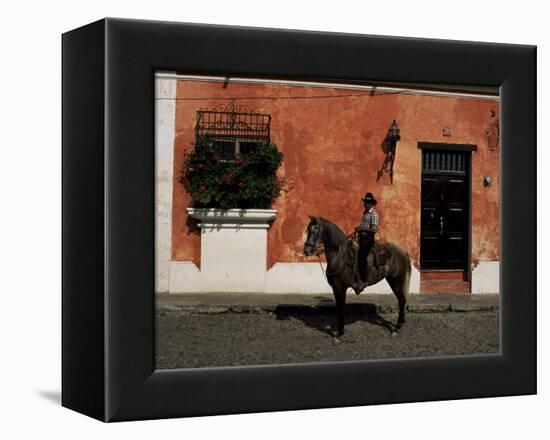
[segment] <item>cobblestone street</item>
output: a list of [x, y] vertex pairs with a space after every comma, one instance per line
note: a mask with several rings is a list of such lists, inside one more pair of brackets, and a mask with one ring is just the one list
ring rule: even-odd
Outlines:
[[499, 312], [495, 311], [409, 313], [404, 328], [393, 338], [387, 324], [396, 322], [397, 314], [355, 313], [346, 315], [346, 333], [339, 343], [334, 343], [329, 326], [335, 325], [335, 315], [326, 313], [312, 313], [298, 307], [272, 311], [205, 313], [193, 313], [188, 311], [164, 309], [157, 311], [156, 333], [157, 341], [156, 369], [273, 364], [417, 357], [490, 353], [499, 353]]

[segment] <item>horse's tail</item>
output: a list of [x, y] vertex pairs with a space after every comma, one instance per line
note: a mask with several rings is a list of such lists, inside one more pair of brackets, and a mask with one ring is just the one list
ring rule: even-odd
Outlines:
[[394, 256], [395, 260], [395, 264], [399, 267], [396, 273], [395, 271], [393, 276], [398, 282], [401, 286], [404, 295], [407, 297], [409, 293], [410, 285], [410, 281], [412, 274], [412, 264], [411, 259], [408, 253], [402, 248], [398, 245], [391, 242], [389, 242], [384, 245], [389, 252]]
[[410, 288], [410, 281], [412, 273], [412, 263], [409, 255], [405, 250], [405, 254], [407, 258], [407, 260], [406, 269], [403, 281], [403, 288], [402, 286], [403, 293], [406, 299], [408, 297]]

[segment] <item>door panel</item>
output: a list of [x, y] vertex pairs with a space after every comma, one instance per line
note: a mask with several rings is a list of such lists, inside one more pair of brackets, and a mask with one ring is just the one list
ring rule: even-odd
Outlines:
[[466, 269], [468, 258], [469, 202], [469, 194], [468, 153], [462, 152], [446, 152], [430, 151], [424, 152], [421, 195], [421, 267], [427, 269]]

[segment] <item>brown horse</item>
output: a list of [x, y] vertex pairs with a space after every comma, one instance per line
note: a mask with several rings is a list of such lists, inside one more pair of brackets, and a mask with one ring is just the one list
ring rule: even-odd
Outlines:
[[[321, 252], [319, 247], [323, 244], [327, 262], [326, 276], [328, 282], [332, 288], [337, 307], [338, 323], [337, 337], [344, 335], [344, 312], [347, 289], [352, 286], [356, 276], [357, 267], [355, 263], [357, 254], [352, 242], [336, 224], [322, 218], [310, 217], [311, 220], [307, 228], [307, 238], [303, 248], [306, 256], [317, 255]], [[368, 285], [373, 285], [385, 278], [396, 296], [399, 304], [399, 317], [394, 332], [395, 335], [405, 321], [405, 309], [409, 288], [411, 272], [411, 265], [409, 255], [401, 248], [392, 242], [378, 245], [384, 249], [388, 257], [386, 263], [377, 267], [371, 263], [372, 251], [369, 255], [368, 278]]]

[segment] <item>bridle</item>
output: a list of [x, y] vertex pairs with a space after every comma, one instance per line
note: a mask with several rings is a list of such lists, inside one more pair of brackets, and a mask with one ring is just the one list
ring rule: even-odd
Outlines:
[[310, 237], [312, 236], [311, 231], [308, 231], [308, 236], [303, 246], [309, 246], [312, 248], [312, 252], [315, 256], [319, 256], [326, 251], [321, 245], [322, 226], [317, 224], [316, 226], [319, 228], [316, 232], [314, 238]]
[[[342, 270], [346, 263], [345, 259], [342, 254], [343, 254], [342, 250], [346, 251], [349, 241], [347, 242], [346, 246], [339, 245], [337, 255], [335, 260], [339, 263], [336, 269], [330, 271], [323, 268], [320, 256], [327, 251], [326, 250], [323, 245], [322, 247], [320, 238], [322, 234], [322, 226], [318, 224], [319, 230], [315, 235], [315, 238], [311, 241], [310, 238], [312, 234], [310, 232], [304, 244], [306, 246], [311, 246], [313, 254], [318, 257], [320, 266], [325, 276], [333, 276], [337, 274]], [[352, 238], [356, 234], [355, 232], [347, 235], [348, 240]]]

